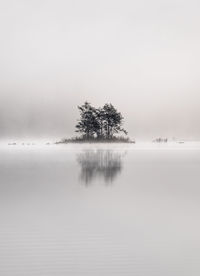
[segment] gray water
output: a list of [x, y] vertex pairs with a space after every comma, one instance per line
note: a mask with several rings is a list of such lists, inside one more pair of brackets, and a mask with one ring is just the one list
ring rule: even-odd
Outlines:
[[105, 145], [51, 145], [49, 146], [1, 146], [0, 151], [0, 276], [27, 276], [31, 275], [38, 276], [60, 275], [75, 276], [127, 276], [200, 276], [200, 145], [191, 146], [183, 145], [169, 146]]

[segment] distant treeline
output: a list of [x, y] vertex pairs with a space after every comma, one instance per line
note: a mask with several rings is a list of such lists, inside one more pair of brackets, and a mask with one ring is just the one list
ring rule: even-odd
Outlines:
[[[121, 132], [127, 135], [127, 131], [122, 127], [123, 123], [123, 117], [121, 113], [117, 111], [117, 109], [111, 104], [106, 104], [102, 107], [96, 108], [86, 101], [84, 104], [78, 107], [80, 113], [80, 117], [76, 126], [76, 132], [81, 133], [81, 139], [90, 140], [116, 140], [115, 134], [121, 133]], [[119, 139], [124, 139], [123, 137]]]

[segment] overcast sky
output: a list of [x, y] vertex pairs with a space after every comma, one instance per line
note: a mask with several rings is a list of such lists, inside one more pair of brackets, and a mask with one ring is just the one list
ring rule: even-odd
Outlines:
[[164, 136], [195, 139], [200, 139], [200, 15], [200, 2], [193, 0], [119, 0], [70, 0], [2, 0], [0, 11], [0, 136], [4, 138], [25, 137], [61, 137], [73, 135], [78, 112], [76, 106], [81, 104], [86, 100], [97, 106], [102, 105], [106, 102], [111, 102], [121, 111], [125, 118], [125, 125], [131, 137], [142, 138], [151, 138], [157, 136]]

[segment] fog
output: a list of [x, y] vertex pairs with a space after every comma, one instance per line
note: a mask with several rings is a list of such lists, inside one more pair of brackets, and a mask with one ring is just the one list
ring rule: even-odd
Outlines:
[[125, 1], [111, 0], [94, 1], [34, 0], [16, 0], [1, 1], [0, 18], [0, 60], [0, 138], [4, 138], [45, 137], [68, 137], [74, 134], [74, 126], [78, 117], [77, 105], [82, 104], [86, 100], [99, 107], [106, 102], [112, 102], [122, 113], [125, 119], [125, 128], [129, 131], [129, 136], [142, 139], [147, 139], [157, 136], [178, 137], [188, 139], [200, 139], [199, 125], [200, 121], [199, 94], [200, 82], [199, 78], [200, 46], [200, 24], [199, 11], [200, 5], [199, 1], [157, 0]]

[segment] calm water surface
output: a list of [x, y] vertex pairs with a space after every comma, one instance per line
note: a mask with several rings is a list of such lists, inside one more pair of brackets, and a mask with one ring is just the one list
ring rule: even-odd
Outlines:
[[0, 149], [0, 276], [27, 276], [31, 275], [38, 276], [62, 275], [73, 276], [127, 276], [200, 276], [200, 146], [196, 145], [189, 146], [185, 145], [165, 146], [154, 145], [145, 147], [140, 147], [136, 145], [122, 145], [78, 145], [38, 146], [5, 146]]

